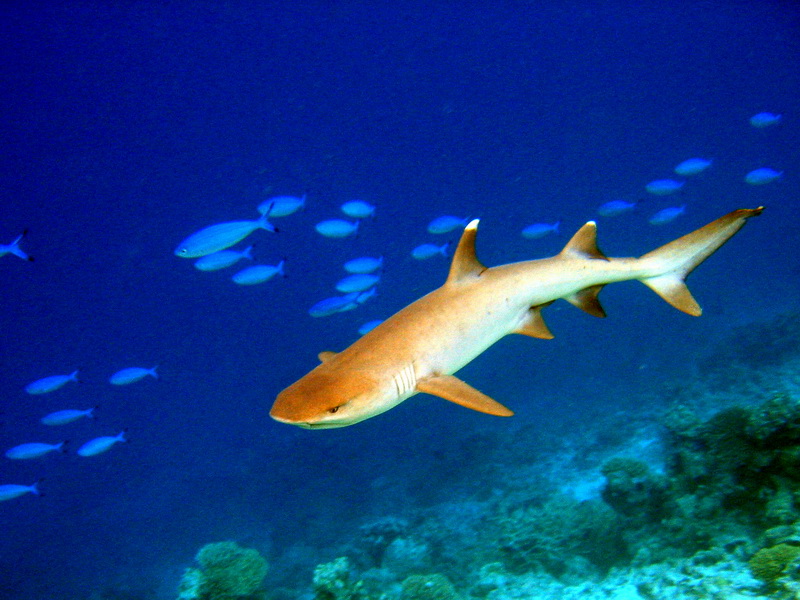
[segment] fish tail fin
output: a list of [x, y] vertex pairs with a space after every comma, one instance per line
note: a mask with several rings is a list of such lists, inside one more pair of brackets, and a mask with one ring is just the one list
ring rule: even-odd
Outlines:
[[30, 492], [37, 496], [41, 496], [42, 494], [38, 487], [41, 481], [41, 479], [39, 479], [30, 486]]
[[639, 260], [643, 262], [644, 270], [649, 273], [638, 280], [649, 287], [663, 299], [677, 309], [693, 316], [700, 316], [702, 310], [687, 287], [684, 280], [694, 269], [717, 250], [743, 227], [748, 218], [760, 215], [764, 206], [753, 209], [742, 209], [734, 211], [708, 224], [703, 227], [642, 256]]
[[254, 245], [251, 244], [243, 250], [241, 254], [243, 258], [246, 258], [253, 261], [252, 250], [254, 246]]
[[155, 379], [159, 379], [159, 376], [157, 370], [159, 368], [159, 364], [150, 369], [147, 373]]
[[33, 259], [26, 253], [20, 248], [20, 243], [26, 234], [27, 230], [21, 234], [14, 239], [7, 247], [8, 252], [24, 260], [32, 261]]
[[272, 209], [273, 203], [271, 203], [267, 210], [258, 220], [258, 227], [260, 228], [274, 233], [278, 231], [269, 221], [269, 216]]
[[69, 379], [76, 382], [80, 382], [79, 378], [78, 377], [79, 370], [75, 370], [69, 375]]
[[277, 267], [277, 274], [279, 274], [282, 278], [286, 278], [285, 269], [285, 265], [286, 259], [282, 258], [278, 264]]

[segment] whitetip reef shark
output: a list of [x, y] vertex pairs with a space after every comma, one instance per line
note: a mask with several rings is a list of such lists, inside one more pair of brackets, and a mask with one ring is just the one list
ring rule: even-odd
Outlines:
[[702, 312], [683, 280], [740, 229], [749, 217], [760, 215], [764, 207], [734, 211], [639, 258], [607, 258], [597, 247], [595, 221], [584, 224], [556, 256], [487, 268], [476, 258], [475, 247], [478, 219], [466, 225], [454, 255], [445, 284], [404, 308], [340, 352], [320, 352], [320, 365], [279, 393], [269, 414], [277, 421], [312, 429], [337, 428], [351, 425], [385, 412], [419, 392], [436, 396], [474, 410], [498, 416], [511, 416], [514, 412], [452, 375], [510, 332], [548, 340], [553, 337], [542, 317], [542, 309], [560, 298], [595, 316], [606, 316], [597, 296], [605, 284], [629, 280], [641, 281], [674, 307], [696, 317]]

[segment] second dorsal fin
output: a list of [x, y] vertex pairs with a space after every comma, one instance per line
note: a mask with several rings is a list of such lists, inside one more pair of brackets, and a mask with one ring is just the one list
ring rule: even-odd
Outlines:
[[605, 254], [598, 248], [596, 238], [597, 226], [594, 221], [589, 221], [577, 231], [562, 250], [560, 255], [568, 255], [577, 257], [606, 260], [609, 260]]
[[446, 283], [447, 284], [458, 283], [469, 277], [473, 277], [478, 275], [487, 268], [477, 259], [475, 249], [475, 242], [479, 220], [475, 218], [466, 226], [454, 253]]

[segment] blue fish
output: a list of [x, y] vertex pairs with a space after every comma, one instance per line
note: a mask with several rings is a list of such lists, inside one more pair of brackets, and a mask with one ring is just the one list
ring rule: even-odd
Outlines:
[[685, 205], [677, 207], [671, 207], [663, 209], [657, 212], [649, 219], [649, 223], [653, 225], [661, 225], [669, 223], [673, 221], [685, 212]]
[[557, 234], [558, 232], [561, 221], [560, 220], [551, 224], [545, 223], [535, 223], [524, 228], [521, 233], [522, 237], [529, 239], [538, 239], [553, 233]]
[[315, 227], [316, 231], [325, 237], [334, 238], [344, 238], [353, 235], [358, 231], [359, 221], [350, 222], [345, 220], [337, 219], [333, 219], [320, 222]]
[[411, 251], [412, 257], [418, 260], [426, 260], [438, 255], [446, 257], [451, 243], [449, 242], [440, 246], [432, 244], [423, 244], [416, 247]]
[[290, 215], [300, 210], [305, 208], [306, 198], [305, 193], [302, 197], [290, 196], [277, 196], [269, 198], [258, 205], [257, 209], [260, 214], [272, 217], [281, 217]]
[[94, 456], [106, 452], [114, 445], [121, 442], [126, 442], [125, 431], [121, 431], [117, 436], [104, 436], [93, 439], [87, 442], [80, 447], [77, 452], [78, 456], [87, 457]]
[[751, 117], [749, 121], [752, 126], [760, 129], [776, 125], [782, 120], [782, 115], [769, 112], [761, 112]]
[[278, 275], [285, 277], [284, 266], [286, 261], [282, 260], [276, 265], [257, 265], [246, 268], [232, 276], [232, 281], [240, 285], [256, 285], [267, 281]]
[[0, 501], [6, 501], [23, 495], [29, 493], [31, 493], [37, 496], [41, 495], [38, 489], [38, 482], [37, 482], [29, 486], [14, 484], [10, 484], [0, 485]]
[[752, 170], [746, 175], [745, 180], [749, 185], [765, 185], [782, 177], [783, 171], [777, 171], [767, 167]]
[[38, 443], [27, 443], [16, 446], [8, 450], [5, 454], [6, 458], [17, 460], [24, 460], [38, 458], [54, 451], [63, 451], [65, 442], [63, 441], [56, 444]]
[[16, 238], [9, 244], [0, 244], [0, 257], [1, 257], [7, 254], [12, 254], [24, 260], [33, 261], [33, 258], [31, 257], [20, 248], [20, 243], [26, 233], [24, 232]]
[[93, 407], [85, 410], [69, 409], [52, 412], [41, 419], [42, 423], [49, 426], [57, 426], [67, 424], [82, 418], [94, 418], [93, 410], [97, 407]]
[[35, 381], [29, 384], [24, 388], [27, 393], [34, 395], [49, 393], [62, 387], [67, 383], [73, 381], [78, 382], [78, 372], [77, 370], [68, 375], [56, 375], [43, 378]]
[[358, 328], [358, 332], [360, 335], [364, 335], [379, 325], [384, 321], [379, 319], [377, 320], [372, 320], [367, 322], [363, 324]]
[[383, 256], [375, 258], [371, 257], [362, 257], [350, 260], [345, 263], [344, 268], [348, 273], [357, 274], [371, 273], [381, 268], [383, 264]]
[[678, 175], [685, 176], [689, 176], [698, 174], [708, 169], [712, 164], [711, 160], [700, 158], [690, 158], [680, 163], [674, 168], [674, 172]]
[[336, 285], [336, 290], [343, 293], [362, 292], [376, 285], [380, 280], [380, 275], [368, 274], [353, 274], [343, 278]]
[[139, 381], [148, 376], [158, 379], [157, 369], [158, 365], [150, 369], [139, 367], [132, 367], [123, 369], [115, 373], [110, 377], [109, 382], [114, 385], [127, 385]]
[[189, 236], [178, 245], [174, 252], [176, 256], [184, 258], [197, 258], [225, 250], [239, 242], [258, 229], [263, 229], [270, 232], [277, 231], [268, 220], [269, 214], [264, 214], [258, 220], [250, 221], [239, 221], [222, 223], [209, 226]]
[[466, 218], [461, 218], [453, 216], [442, 216], [432, 220], [428, 225], [427, 231], [432, 234], [442, 234], [450, 232], [457, 228], [466, 226], [470, 219]]
[[241, 251], [227, 250], [220, 251], [201, 257], [194, 264], [195, 268], [202, 271], [214, 271], [229, 267], [243, 259], [253, 260], [251, 252], [253, 246], [251, 245]]
[[345, 215], [352, 218], [362, 219], [364, 218], [373, 217], [376, 209], [375, 206], [367, 202], [360, 200], [354, 200], [343, 203], [340, 208]]
[[317, 303], [309, 309], [309, 314], [313, 317], [322, 317], [355, 309], [376, 294], [374, 287], [366, 291], [349, 293], [343, 296], [338, 296], [325, 299]]
[[650, 182], [645, 186], [648, 193], [655, 195], [667, 195], [675, 193], [683, 187], [684, 182], [682, 182], [670, 179], [661, 179], [657, 180], [654, 180]]
[[621, 215], [632, 210], [637, 206], [637, 202], [630, 202], [623, 200], [614, 200], [607, 202], [598, 207], [597, 211], [601, 216], [610, 217]]

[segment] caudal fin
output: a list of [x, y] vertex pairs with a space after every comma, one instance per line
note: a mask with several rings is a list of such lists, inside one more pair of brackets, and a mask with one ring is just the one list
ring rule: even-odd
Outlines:
[[655, 274], [641, 278], [641, 282], [648, 286], [672, 306], [690, 315], [699, 316], [703, 311], [691, 294], [684, 280], [696, 267], [717, 250], [743, 226], [748, 218], [760, 215], [764, 206], [753, 209], [742, 209], [734, 211], [714, 221], [699, 229], [646, 254], [640, 258], [646, 271]]

